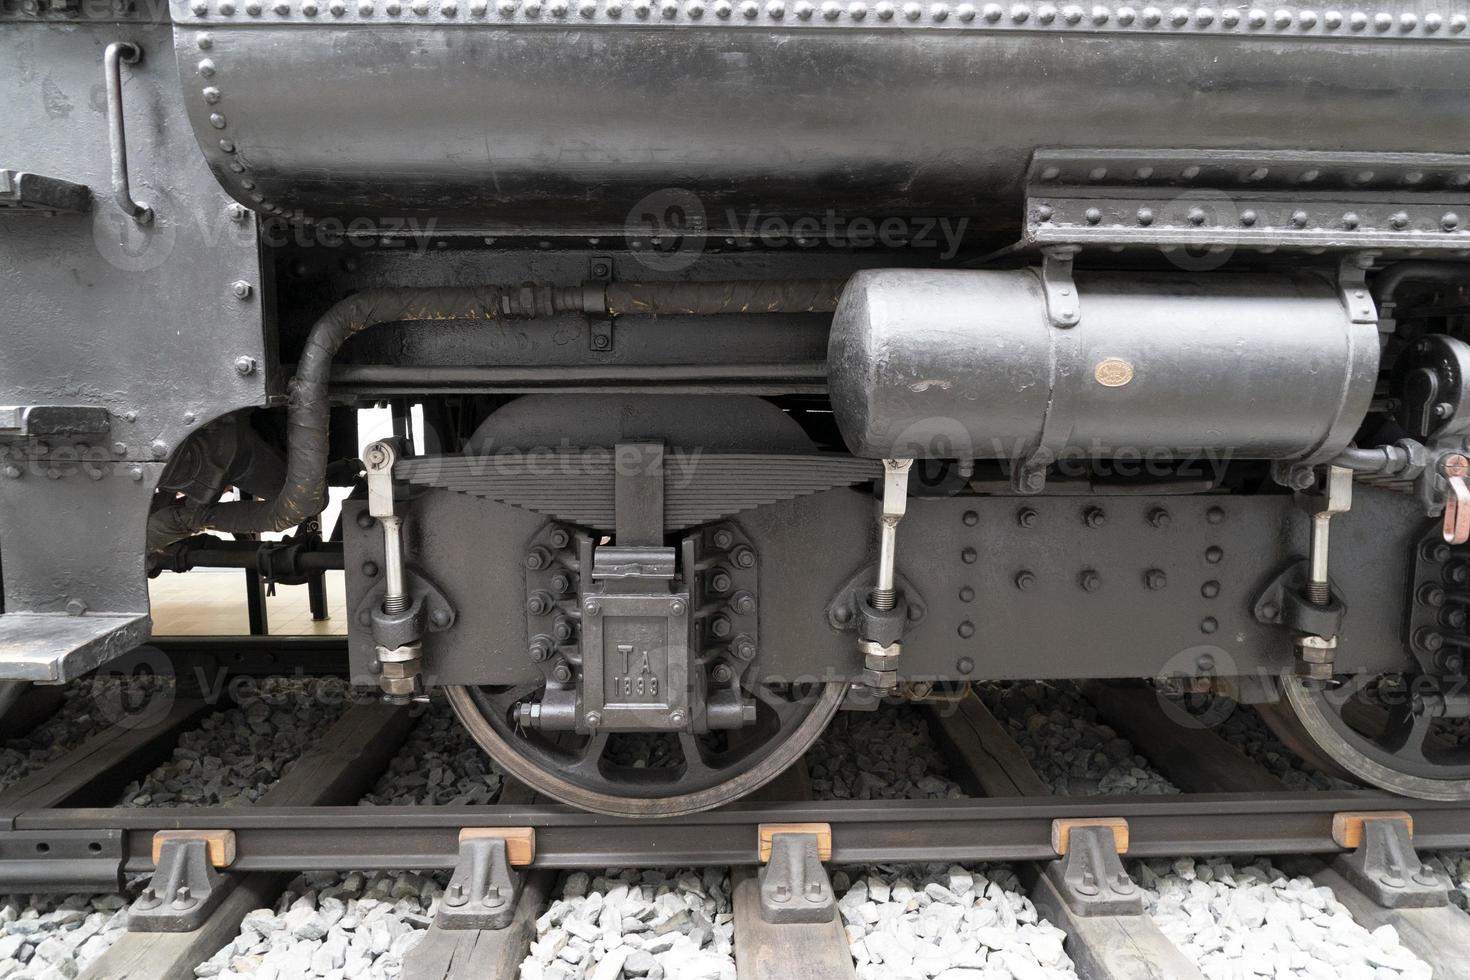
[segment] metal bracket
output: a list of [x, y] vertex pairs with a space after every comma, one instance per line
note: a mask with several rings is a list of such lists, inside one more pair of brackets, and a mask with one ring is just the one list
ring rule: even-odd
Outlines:
[[904, 629], [914, 626], [924, 619], [928, 611], [927, 603], [914, 585], [901, 573], [895, 573], [895, 583], [899, 598], [894, 610], [875, 610], [868, 599], [877, 579], [877, 564], [873, 563], [861, 567], [842, 584], [829, 602], [825, 611], [828, 624], [833, 629], [887, 642], [898, 639]]
[[1080, 303], [1073, 277], [1073, 259], [1081, 249], [1074, 245], [1060, 245], [1044, 248], [1040, 275], [1049, 320], [1053, 326], [1067, 329], [1080, 323]]
[[514, 917], [516, 904], [522, 885], [521, 875], [511, 867], [508, 841], [502, 837], [469, 837], [460, 840], [458, 860], [436, 916], [436, 925], [442, 929], [459, 930], [463, 929], [492, 930], [508, 927]]
[[149, 884], [129, 910], [129, 931], [177, 933], [191, 931], [199, 927], [227, 893], [224, 880], [216, 871], [210, 857], [210, 841], [202, 837], [164, 839], [160, 846], [154, 874]]
[[1329, 580], [1331, 598], [1327, 604], [1319, 605], [1308, 602], [1304, 594], [1310, 576], [1308, 559], [1297, 559], [1283, 569], [1267, 583], [1252, 605], [1252, 613], [1257, 622], [1267, 625], [1279, 625], [1295, 632], [1327, 637], [1338, 637], [1347, 607], [1340, 590]]
[[1351, 853], [1338, 855], [1332, 862], [1333, 868], [1373, 901], [1384, 908], [1424, 908], [1448, 905], [1448, 884], [1430, 867], [1420, 860], [1411, 842], [1412, 819], [1405, 813], [1378, 814], [1334, 814], [1334, 837], [1341, 846], [1355, 846]]
[[381, 580], [361, 599], [354, 613], [354, 622], [382, 633], [384, 642], [394, 638], [388, 634], [394, 630], [402, 630], [401, 640], [409, 640], [414, 630], [438, 632], [451, 628], [456, 620], [456, 610], [442, 590], [412, 563], [405, 567], [406, 588], [410, 601], [409, 607], [396, 615], [383, 612], [382, 607], [386, 586]]
[[771, 839], [769, 860], [759, 872], [761, 915], [764, 921], [771, 924], [823, 923], [832, 921], [836, 913], [835, 893], [820, 857], [818, 836], [813, 833], [777, 833]]
[[1056, 820], [1053, 824], [1053, 849], [1061, 856], [1047, 865], [1044, 872], [1072, 911], [1080, 917], [1142, 915], [1144, 911], [1142, 895], [1121, 864], [1120, 851], [1127, 848], [1127, 823], [1121, 820], [1097, 821]]
[[91, 190], [85, 185], [33, 173], [0, 168], [0, 212], [22, 212], [45, 215], [54, 215], [62, 213], [87, 213], [91, 207]]
[[[614, 327], [613, 318], [607, 315], [604, 303], [603, 308], [596, 312], [587, 311], [588, 332], [588, 345], [590, 350], [602, 353], [611, 353], [614, 348]], [[612, 257], [608, 255], [596, 255], [591, 258], [589, 264], [589, 282], [599, 282], [604, 283], [613, 281], [614, 266]]]
[[1379, 253], [1371, 251], [1353, 253], [1343, 257], [1339, 264], [1338, 275], [1338, 286], [1340, 298], [1352, 322], [1360, 324], [1377, 323], [1379, 319], [1377, 310], [1366, 281], [1366, 271], [1372, 267], [1375, 259]]

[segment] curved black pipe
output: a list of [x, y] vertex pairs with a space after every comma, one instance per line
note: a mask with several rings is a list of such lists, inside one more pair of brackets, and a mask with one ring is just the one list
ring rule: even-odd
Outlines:
[[1470, 284], [1470, 264], [1426, 261], [1407, 261], [1390, 264], [1376, 276], [1371, 287], [1371, 292], [1376, 305], [1393, 302], [1398, 289], [1407, 282], [1423, 282], [1439, 284]]

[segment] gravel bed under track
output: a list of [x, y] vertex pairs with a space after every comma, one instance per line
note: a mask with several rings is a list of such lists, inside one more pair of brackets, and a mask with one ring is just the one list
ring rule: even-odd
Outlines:
[[653, 980], [735, 980], [731, 886], [726, 868], [708, 868], [700, 870], [661, 871], [611, 870], [601, 876], [575, 871], [562, 877], [559, 896], [536, 922], [537, 937], [520, 969], [520, 980], [616, 980], [620, 977]]
[[[246, 918], [236, 939], [195, 971], [198, 976], [260, 980], [297, 980], [398, 977], [404, 956], [421, 939], [432, 920], [449, 873], [404, 873], [334, 873], [302, 875], [273, 907], [254, 910]], [[500, 771], [460, 725], [446, 702], [436, 700], [423, 710], [409, 736], [371, 792], [359, 802], [364, 805], [493, 804], [503, 786]]]
[[[68, 980], [109, 947], [127, 926], [127, 908], [133, 894], [12, 895], [0, 897], [0, 980]], [[136, 678], [85, 678], [68, 684], [63, 701], [56, 713], [26, 737], [8, 740], [0, 750], [0, 790], [11, 785], [119, 721], [155, 696], [171, 696], [172, 679], [140, 676]]]
[[[348, 704], [350, 687], [342, 680], [271, 678], [255, 683], [237, 683], [233, 689], [239, 704], [204, 717], [196, 728], [182, 733], [172, 757], [127, 789], [120, 806], [207, 806], [251, 803], [258, 799]], [[0, 980], [66, 980], [107, 950], [126, 928], [128, 907], [146, 878], [132, 882], [125, 894], [11, 897], [0, 908]], [[78, 681], [108, 717], [94, 731], [112, 723], [117, 710], [108, 707], [108, 699], [117, 697], [125, 683], [131, 691], [138, 681]], [[74, 724], [66, 729], [76, 733], [86, 726]], [[162, 685], [167, 681], [148, 681], [146, 685]], [[77, 717], [89, 715], [79, 707]]]
[[89, 738], [122, 719], [128, 711], [172, 688], [172, 679], [141, 677], [134, 679], [104, 678], [100, 679], [83, 678], [66, 685], [62, 703], [54, 714], [28, 735], [7, 740], [0, 747], [0, 791], [4, 789], [69, 751], [78, 747]]
[[503, 783], [502, 773], [459, 722], [447, 702], [435, 700], [423, 713], [407, 740], [373, 790], [360, 802], [364, 805], [473, 805], [493, 803], [499, 796]]
[[1330, 888], [1317, 886], [1308, 878], [1291, 878], [1263, 859], [1251, 863], [1181, 858], [1174, 861], [1146, 861], [1135, 864], [1131, 870], [1144, 891], [1146, 907], [1162, 932], [1196, 963], [1209, 980], [1231, 980], [1256, 976], [1329, 980], [1428, 980], [1431, 967], [1401, 945], [1391, 925], [1370, 931], [1357, 924], [1345, 907], [1336, 901]]
[[256, 802], [311, 745], [314, 738], [343, 713], [353, 695], [349, 684], [337, 678], [266, 678], [254, 683], [238, 683], [234, 690], [237, 703], [203, 718], [197, 727], [182, 734], [171, 757], [125, 791], [121, 806], [213, 806], [246, 805]]
[[819, 740], [805, 756], [815, 800], [962, 798], [965, 794], [958, 784], [948, 778], [942, 754], [934, 742], [925, 718], [917, 708], [906, 706], [885, 706], [876, 712], [840, 712]]
[[1129, 741], [1098, 720], [1095, 709], [1070, 682], [1013, 682], [976, 685], [976, 692], [995, 717], [1013, 737], [1040, 778], [1059, 796], [1085, 796], [1118, 793], [1150, 795], [1179, 793], [1178, 788], [1150, 766]]
[[377, 980], [399, 976], [404, 955], [420, 940], [431, 921], [447, 876], [398, 871], [368, 874], [312, 874], [298, 877], [272, 908], [257, 909], [247, 914], [236, 939], [194, 970], [197, 976], [236, 980], [288, 980], [370, 978]]
[[1035, 907], [1022, 891], [1013, 871], [1004, 865], [966, 867], [933, 865], [905, 867], [877, 867], [834, 874], [834, 885], [840, 892], [839, 907], [860, 980], [897, 980], [908, 977], [941, 980], [1053, 980], [1077, 976], [1063, 948], [1065, 933], [1040, 917]]

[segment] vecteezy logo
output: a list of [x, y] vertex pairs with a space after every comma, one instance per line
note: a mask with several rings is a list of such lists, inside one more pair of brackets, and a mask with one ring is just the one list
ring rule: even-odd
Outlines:
[[658, 271], [672, 272], [686, 269], [696, 261], [703, 251], [707, 226], [706, 214], [702, 201], [692, 192], [679, 188], [666, 188], [645, 196], [632, 207], [625, 222], [625, 233], [629, 246], [637, 260], [646, 267]]
[[93, 240], [99, 255], [112, 266], [124, 272], [145, 272], [158, 267], [168, 260], [174, 249], [177, 232], [176, 226], [168, 216], [172, 212], [167, 195], [160, 189], [148, 187], [148, 201], [154, 212], [153, 220], [146, 224], [140, 224], [109, 201], [97, 201], [93, 216]]
[[126, 655], [99, 668], [89, 680], [94, 710], [109, 723], [128, 729], [149, 728], [162, 722], [174, 707], [176, 696], [175, 674], [172, 662], [165, 653], [153, 646], [143, 645]]

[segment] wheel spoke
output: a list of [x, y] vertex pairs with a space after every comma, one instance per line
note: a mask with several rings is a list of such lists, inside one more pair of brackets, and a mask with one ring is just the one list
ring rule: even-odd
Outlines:
[[1396, 756], [1427, 762], [1426, 750], [1432, 731], [1433, 719], [1428, 711], [1414, 711], [1411, 704], [1400, 704], [1391, 709], [1378, 742], [1382, 748]]
[[684, 758], [686, 778], [691, 775], [706, 775], [714, 771], [706, 758], [703, 747], [699, 739], [692, 733], [682, 731], [677, 734]]
[[599, 773], [601, 761], [609, 742], [609, 732], [599, 731], [591, 736], [584, 745], [577, 749], [569, 750], [573, 760], [564, 767], [567, 771], [593, 777]]
[[767, 705], [775, 714], [778, 720], [783, 726], [796, 714], [801, 710], [802, 706], [800, 702], [788, 700], [783, 696], [772, 689], [758, 683], [751, 690], [752, 695], [759, 701]]

